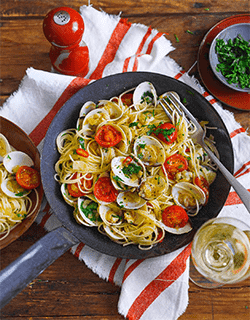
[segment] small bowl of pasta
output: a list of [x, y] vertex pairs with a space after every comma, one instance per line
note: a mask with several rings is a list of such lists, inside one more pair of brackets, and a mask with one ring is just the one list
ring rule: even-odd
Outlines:
[[39, 211], [43, 196], [43, 190], [40, 175], [40, 154], [33, 142], [23, 130], [7, 119], [0, 117], [0, 126], [1, 130], [0, 135], [0, 219], [0, 249], [2, 249], [20, 237], [33, 223]]

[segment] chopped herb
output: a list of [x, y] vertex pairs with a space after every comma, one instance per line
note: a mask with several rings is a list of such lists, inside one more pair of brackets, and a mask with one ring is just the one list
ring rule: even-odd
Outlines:
[[216, 71], [221, 73], [226, 79], [229, 84], [233, 83], [243, 88], [250, 88], [250, 41], [246, 41], [240, 34], [236, 38], [230, 39], [225, 43], [224, 39], [217, 39], [215, 49], [219, 62], [216, 67]]
[[183, 104], [186, 104], [187, 103], [187, 99], [185, 98], [183, 98]]
[[130, 163], [129, 165], [122, 168], [122, 172], [123, 172], [125, 176], [130, 177], [131, 177], [132, 174], [138, 174], [141, 170], [142, 169], [141, 166], [139, 166], [134, 163]]
[[157, 134], [155, 135], [162, 134], [167, 141], [170, 141], [169, 136], [170, 136], [174, 133], [176, 129], [174, 128], [167, 129], [163, 129], [159, 127], [155, 130], [154, 129], [154, 133]]
[[178, 41], [179, 43], [179, 39], [175, 33], [174, 35], [177, 43]]
[[133, 122], [129, 124], [129, 127], [133, 127], [138, 125], [138, 122]]
[[207, 11], [211, 10], [208, 8], [203, 9], [206, 11]]
[[187, 93], [191, 94], [189, 95], [194, 95], [194, 93], [192, 91], [188, 90], [187, 89]]
[[101, 220], [97, 211], [98, 204], [97, 203], [92, 201], [92, 202], [89, 203], [86, 208], [83, 207], [84, 203], [85, 202], [82, 202], [80, 208], [82, 212], [83, 212], [86, 217], [92, 221], [101, 221]]
[[194, 34], [192, 31], [188, 30], [185, 31], [190, 34]]
[[139, 144], [139, 147], [142, 149], [144, 149], [146, 145], [146, 143], [144, 144]]

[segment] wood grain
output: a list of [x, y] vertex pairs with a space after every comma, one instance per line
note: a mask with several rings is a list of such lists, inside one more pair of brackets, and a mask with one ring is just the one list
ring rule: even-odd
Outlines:
[[[120, 288], [115, 285], [101, 279], [69, 252], [67, 252], [57, 260], [33, 281], [7, 305], [1, 311], [0, 320], [120, 320], [124, 319], [118, 312], [117, 308], [120, 292]], [[249, 0], [243, 0], [202, 0], [198, 1], [188, 0], [109, 0], [95, 1], [90, 2], [97, 9], [101, 9], [110, 14], [119, 14], [133, 23], [142, 23], [163, 32], [176, 49], [169, 55], [187, 71], [196, 60], [200, 43], [204, 36], [213, 25], [224, 19], [233, 15], [249, 12]], [[1, 0], [0, 37], [1, 48], [0, 53], [0, 106], [16, 90], [29, 67], [49, 71], [51, 67], [48, 53], [51, 46], [43, 35], [42, 28], [43, 19], [47, 12], [58, 6], [69, 6], [77, 10], [82, 5], [87, 5], [89, 1], [73, 0], [69, 1], [47, 0]], [[224, 287], [214, 290], [205, 290], [190, 283], [189, 294], [189, 304], [185, 313], [178, 319], [183, 320], [248, 320], [250, 316], [249, 302], [250, 290], [250, 278], [241, 283]], [[18, 257], [36, 241], [46, 233], [42, 228], [33, 223], [31, 228], [19, 239], [0, 252], [1, 270]], [[246, 130], [250, 125], [249, 112], [229, 108], [223, 107], [234, 113], [236, 119]], [[189, 72], [199, 78], [196, 68]], [[186, 30], [190, 30], [194, 33], [189, 35]], [[180, 39], [176, 42], [175, 34]]]

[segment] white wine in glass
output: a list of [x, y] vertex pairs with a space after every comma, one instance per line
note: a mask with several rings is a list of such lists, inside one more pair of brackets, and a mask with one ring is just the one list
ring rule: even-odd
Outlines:
[[214, 288], [219, 287], [225, 284], [230, 284], [242, 281], [250, 276], [250, 235], [249, 226], [235, 218], [224, 217], [220, 218], [215, 218], [208, 221], [200, 227], [193, 239], [190, 266], [190, 280], [200, 287], [209, 288]]

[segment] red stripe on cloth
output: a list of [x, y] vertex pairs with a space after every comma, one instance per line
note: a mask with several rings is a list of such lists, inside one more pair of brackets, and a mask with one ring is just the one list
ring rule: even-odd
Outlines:
[[79, 245], [78, 245], [74, 254], [74, 257], [75, 255], [78, 259], [79, 258], [81, 250], [82, 250], [85, 245], [84, 243], [79, 243]]
[[125, 72], [127, 72], [129, 63], [131, 58], [132, 57], [129, 57], [125, 59], [123, 67], [123, 72], [122, 70], [123, 74]]
[[235, 172], [234, 176], [238, 176], [243, 170], [247, 169], [244, 173], [249, 172], [249, 168], [248, 170], [247, 167], [249, 164], [250, 166], [250, 161], [242, 165], [242, 167], [236, 172]]
[[250, 172], [250, 168], [249, 168], [242, 173], [237, 175], [236, 178], [238, 178]]
[[127, 317], [131, 320], [139, 320], [148, 307], [151, 305], [160, 294], [176, 280], [182, 275], [186, 268], [186, 259], [190, 256], [191, 250], [191, 243], [166, 267], [166, 268], [163, 272], [148, 285], [141, 293], [134, 302], [130, 308], [128, 312]]
[[181, 71], [176, 75], [173, 77], [177, 80], [181, 77], [182, 77], [185, 72], [186, 71]]
[[37, 147], [39, 144], [45, 136], [46, 133], [49, 126], [56, 114], [66, 101], [80, 89], [87, 85], [91, 80], [83, 78], [78, 77], [74, 79], [71, 82], [64, 91], [53, 107], [50, 111], [29, 135], [32, 140]]
[[204, 92], [202, 95], [205, 97], [209, 96], [210, 94], [208, 92]]
[[230, 133], [230, 138], [232, 138], [236, 136], [238, 134], [247, 131], [245, 129], [241, 127], [242, 128], [239, 128]]
[[124, 282], [128, 276], [132, 273], [132, 271], [144, 261], [143, 259], [138, 260], [140, 259], [136, 260], [125, 272], [123, 277], [123, 281], [121, 282]]
[[130, 29], [131, 25], [126, 19], [120, 19], [110, 38], [109, 42], [106, 47], [102, 56], [95, 70], [90, 77], [90, 79], [97, 79], [101, 78], [105, 67], [114, 60], [116, 54], [121, 42], [128, 31]]
[[210, 103], [213, 104], [217, 102], [215, 99], [213, 99], [209, 100]]
[[108, 281], [112, 283], [114, 282], [114, 277], [117, 270], [122, 260], [121, 258], [117, 258], [110, 271]]
[[153, 46], [156, 41], [157, 40], [164, 34], [162, 33], [157, 33], [153, 38], [150, 43], [149, 42], [148, 48], [146, 52], [146, 54], [150, 54], [153, 48]]
[[227, 206], [241, 204], [242, 202], [237, 193], [233, 191], [234, 192], [230, 192], [228, 197], [225, 203], [225, 206]]
[[138, 57], [142, 55], [141, 54], [143, 47], [144, 46], [146, 41], [150, 35], [152, 31], [151, 27], [149, 27], [140, 44], [137, 50], [135, 59], [134, 64], [132, 70], [133, 72], [137, 71], [138, 67]]

